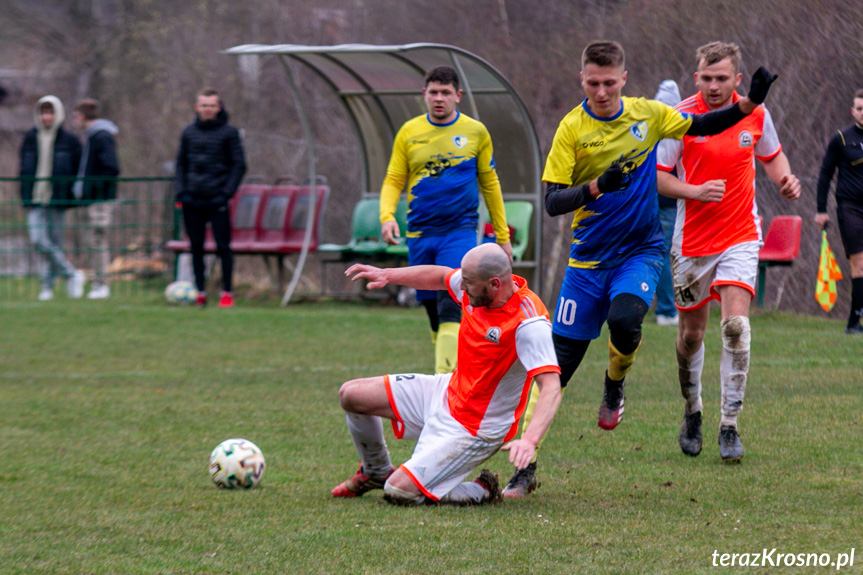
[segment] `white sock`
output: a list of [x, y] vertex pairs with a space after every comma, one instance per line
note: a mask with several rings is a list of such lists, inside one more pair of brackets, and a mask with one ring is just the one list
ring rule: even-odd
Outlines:
[[697, 352], [691, 356], [687, 357], [683, 355], [678, 351], [677, 353], [679, 380], [682, 395], [686, 401], [686, 413], [691, 414], [697, 412], [702, 411], [703, 407], [701, 395], [702, 388], [701, 377], [703, 369], [705, 350], [704, 342]]
[[440, 503], [446, 503], [463, 505], [468, 504], [479, 504], [489, 497], [489, 492], [483, 486], [478, 483], [472, 481], [461, 483], [439, 500]]
[[387, 482], [384, 486], [384, 492], [401, 504], [419, 504], [424, 500], [424, 496], [411, 493], [400, 489]]
[[720, 363], [720, 375], [722, 394], [720, 425], [737, 426], [737, 417], [742, 408], [747, 380], [747, 376], [750, 359], [751, 332], [749, 318], [745, 316], [731, 316], [721, 321], [721, 334], [723, 345]]
[[383, 432], [382, 419], [378, 416], [351, 413], [347, 413], [346, 418], [348, 428], [363, 466], [364, 474], [374, 478], [385, 478], [391, 470], [392, 466]]

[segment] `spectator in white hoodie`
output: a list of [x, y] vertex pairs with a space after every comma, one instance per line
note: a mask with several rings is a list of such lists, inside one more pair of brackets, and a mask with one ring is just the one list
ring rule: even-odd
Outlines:
[[37, 102], [34, 113], [35, 127], [25, 134], [20, 153], [21, 196], [23, 205], [27, 210], [27, 219], [30, 241], [45, 260], [41, 277], [42, 287], [38, 297], [42, 302], [54, 298], [54, 285], [58, 276], [66, 277], [69, 297], [80, 298], [83, 294], [85, 275], [68, 261], [62, 249], [62, 237], [65, 219], [65, 210], [73, 204], [72, 186], [81, 155], [81, 144], [75, 136], [61, 127], [66, 114], [59, 98], [50, 95], [42, 98]]

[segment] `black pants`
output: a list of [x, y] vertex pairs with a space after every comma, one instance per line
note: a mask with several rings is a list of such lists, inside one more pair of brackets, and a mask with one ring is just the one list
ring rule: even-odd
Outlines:
[[183, 216], [185, 228], [190, 240], [196, 287], [200, 292], [205, 292], [204, 243], [205, 242], [206, 224], [210, 222], [222, 268], [222, 290], [228, 292], [232, 291], [233, 256], [230, 247], [231, 233], [230, 212], [227, 204], [215, 205], [209, 203], [183, 202]]

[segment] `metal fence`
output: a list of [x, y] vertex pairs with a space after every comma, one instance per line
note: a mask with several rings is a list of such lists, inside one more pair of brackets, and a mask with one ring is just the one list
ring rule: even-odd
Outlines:
[[[173, 256], [164, 252], [164, 242], [172, 238], [178, 228], [173, 203], [173, 180], [169, 178], [117, 178], [117, 198], [114, 202], [113, 217], [106, 230], [109, 248], [108, 278], [111, 283], [112, 295], [134, 294], [144, 289], [165, 287], [173, 271]], [[40, 287], [39, 277], [46, 262], [43, 255], [37, 251], [30, 240], [27, 212], [20, 199], [21, 178], [0, 178], [0, 297], [35, 297]], [[93, 259], [97, 253], [92, 246], [92, 225], [86, 206], [72, 200], [64, 211], [65, 219], [61, 243], [65, 255], [72, 265], [86, 273], [89, 281], [93, 276]]]

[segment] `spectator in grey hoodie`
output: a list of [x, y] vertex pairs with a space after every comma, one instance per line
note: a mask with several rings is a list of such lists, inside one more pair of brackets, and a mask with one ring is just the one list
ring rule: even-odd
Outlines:
[[91, 236], [90, 245], [93, 257], [94, 277], [91, 290], [88, 295], [88, 299], [104, 299], [110, 296], [108, 269], [110, 258], [108, 231], [113, 224], [116, 195], [116, 178], [120, 173], [114, 138], [118, 132], [117, 126], [111, 121], [101, 118], [99, 102], [93, 99], [83, 99], [75, 107], [73, 115], [76, 126], [85, 131], [85, 142], [78, 170], [78, 178], [73, 189], [74, 195], [80, 205], [87, 205]]

